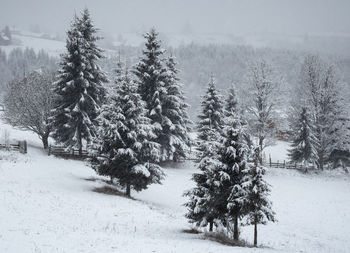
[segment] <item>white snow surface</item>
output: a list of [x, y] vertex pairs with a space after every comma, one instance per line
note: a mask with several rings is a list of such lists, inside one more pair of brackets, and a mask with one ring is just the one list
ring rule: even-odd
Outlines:
[[65, 47], [65, 43], [64, 41], [60, 41], [49, 39], [31, 36], [24, 34], [19, 35], [17, 34], [12, 36], [15, 41], [19, 42], [19, 44], [6, 46], [0, 46], [1, 49], [7, 53], [10, 53], [13, 49], [18, 48], [23, 48], [21, 49], [29, 48], [33, 48], [36, 53], [37, 53], [41, 50], [45, 50], [50, 56], [58, 57], [60, 54], [64, 52]]
[[[188, 162], [164, 168], [167, 176], [162, 185], [153, 185], [141, 193], [132, 192], [133, 200], [119, 196], [93, 192], [94, 188], [107, 185], [85, 162], [66, 160], [49, 156], [42, 150], [40, 140], [33, 134], [13, 129], [5, 124], [0, 124], [0, 133], [5, 129], [11, 129], [10, 138], [27, 139], [29, 146], [27, 155], [0, 151], [0, 172], [0, 252], [12, 253], [41, 252], [158, 252], [162, 253], [173, 252], [211, 252], [215, 253], [234, 252], [348, 252], [350, 245], [349, 235], [350, 229], [350, 182], [348, 176], [323, 174], [305, 175], [295, 171], [280, 169], [269, 169], [266, 179], [272, 186], [272, 195], [273, 207], [277, 214], [278, 223], [259, 226], [258, 242], [262, 247], [255, 249], [226, 246], [210, 240], [203, 239], [203, 234], [188, 234], [181, 231], [190, 227], [184, 215], [186, 209], [182, 204], [187, 200], [182, 195], [184, 191], [192, 187], [191, 175], [196, 171], [194, 163]], [[241, 237], [251, 243], [253, 239], [253, 227], [243, 227]]]

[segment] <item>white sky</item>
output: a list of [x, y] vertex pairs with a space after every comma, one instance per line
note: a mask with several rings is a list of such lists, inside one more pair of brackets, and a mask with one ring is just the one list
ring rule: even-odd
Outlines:
[[182, 31], [185, 24], [190, 24], [194, 32], [201, 33], [227, 33], [250, 34], [254, 33], [301, 34], [309, 33], [326, 34], [350, 34], [350, 0], [55, 0], [0, 0], [0, 27], [6, 24], [13, 25], [24, 28], [37, 24], [46, 31], [59, 32], [65, 31], [75, 11], [80, 12], [86, 5], [90, 10], [96, 25], [102, 30], [109, 33], [115, 33], [139, 30], [146, 30], [153, 26], [166, 33], [177, 33]]

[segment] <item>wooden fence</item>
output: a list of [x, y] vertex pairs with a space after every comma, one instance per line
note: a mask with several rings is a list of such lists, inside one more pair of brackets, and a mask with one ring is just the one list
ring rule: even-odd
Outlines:
[[14, 151], [18, 151], [19, 152], [25, 154], [27, 153], [27, 142], [25, 141], [18, 141], [18, 143], [14, 144], [0, 144], [0, 150]]
[[65, 147], [55, 146], [50, 145], [48, 150], [48, 154], [49, 156], [52, 155], [65, 158], [66, 159], [71, 159], [82, 160], [90, 157], [88, 151], [83, 149], [82, 154], [79, 154], [79, 150], [75, 149], [66, 149]]
[[262, 164], [266, 167], [275, 168], [282, 168], [291, 169], [307, 171], [307, 170], [311, 170], [316, 169], [312, 166], [307, 166], [300, 164], [287, 162], [285, 161], [281, 161], [273, 162], [270, 158], [269, 161], [266, 161]]

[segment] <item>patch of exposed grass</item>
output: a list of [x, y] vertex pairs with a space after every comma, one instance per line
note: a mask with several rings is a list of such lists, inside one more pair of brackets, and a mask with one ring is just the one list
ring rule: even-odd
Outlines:
[[198, 234], [203, 233], [197, 229], [193, 228], [189, 229], [185, 229], [181, 231], [184, 233], [193, 234]]
[[242, 240], [235, 240], [223, 233], [207, 232], [204, 235], [204, 239], [208, 239], [214, 241], [215, 241], [224, 245], [239, 247], [246, 247], [250, 248], [255, 247], [246, 241]]
[[104, 186], [100, 187], [96, 187], [93, 189], [92, 190], [93, 192], [102, 193], [108, 195], [112, 195], [121, 196], [125, 197], [125, 194], [117, 189], [114, 188], [109, 186]]

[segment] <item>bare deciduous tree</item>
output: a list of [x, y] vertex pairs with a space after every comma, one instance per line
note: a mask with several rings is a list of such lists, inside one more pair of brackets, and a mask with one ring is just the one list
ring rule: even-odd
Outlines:
[[[279, 82], [271, 66], [263, 60], [251, 65], [249, 75], [250, 92], [251, 100], [248, 106], [249, 118], [249, 124], [252, 134], [257, 140], [261, 153], [267, 145], [267, 139], [273, 135], [276, 122], [275, 121], [275, 116], [276, 90], [278, 87]], [[262, 164], [262, 157], [260, 153], [260, 161]]]
[[49, 123], [49, 118], [51, 114], [51, 110], [53, 107], [53, 98], [52, 85], [54, 77], [54, 73], [51, 71], [40, 69], [31, 73], [23, 79], [16, 79], [9, 83], [6, 96], [4, 100], [5, 108], [4, 118], [9, 124], [22, 129], [32, 131], [37, 134], [42, 141], [44, 148], [48, 148], [48, 139], [51, 131], [51, 127]]

